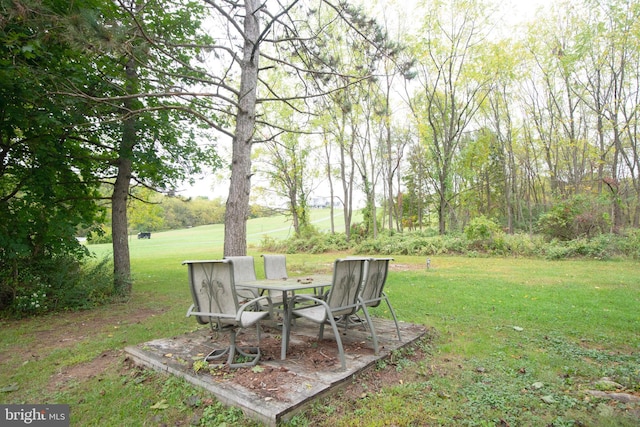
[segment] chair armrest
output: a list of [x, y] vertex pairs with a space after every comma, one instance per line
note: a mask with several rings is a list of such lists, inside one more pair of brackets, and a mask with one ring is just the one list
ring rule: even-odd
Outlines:
[[304, 305], [302, 308], [315, 306], [320, 305], [324, 306], [328, 313], [330, 313], [331, 309], [324, 299], [320, 297], [313, 296], [309, 294], [298, 294], [293, 296], [293, 297], [290, 301], [290, 310], [292, 311], [296, 309], [295, 304], [302, 301], [309, 301], [313, 303], [313, 304]]
[[323, 299], [316, 296], [312, 296], [308, 294], [294, 294], [290, 302], [294, 305], [296, 301], [301, 300], [313, 301], [319, 304], [323, 303], [327, 304], [326, 303]]
[[267, 300], [269, 309], [269, 315], [271, 316], [273, 315], [273, 311], [271, 297], [268, 295], [265, 295], [252, 299], [242, 304], [239, 309], [236, 316], [236, 320], [240, 320], [243, 312], [250, 306], [259, 307], [259, 302], [263, 300]]

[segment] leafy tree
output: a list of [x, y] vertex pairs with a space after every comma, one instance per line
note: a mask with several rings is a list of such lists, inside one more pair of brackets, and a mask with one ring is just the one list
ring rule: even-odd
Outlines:
[[419, 229], [431, 225], [429, 215], [431, 203], [430, 196], [436, 192], [432, 188], [428, 170], [427, 155], [425, 147], [419, 143], [415, 143], [410, 146], [408, 156], [408, 166], [403, 176], [403, 182], [407, 192], [402, 194], [403, 204], [402, 218], [403, 228], [408, 230]]
[[491, 87], [492, 76], [480, 73], [482, 66], [482, 52], [479, 47], [486, 36], [487, 20], [483, 3], [479, 1], [448, 1], [434, 0], [426, 14], [421, 36], [415, 40], [413, 52], [417, 59], [417, 72], [421, 93], [412, 100], [411, 106], [422, 139], [428, 144], [432, 163], [438, 196], [439, 232], [444, 235], [450, 210], [449, 201], [454, 190], [454, 165], [464, 139], [464, 135]]
[[93, 64], [90, 70], [95, 81], [91, 86], [79, 86], [74, 81], [63, 80], [60, 93], [85, 101], [88, 109], [93, 110], [96, 124], [92, 130], [101, 136], [100, 142], [92, 145], [93, 159], [102, 165], [95, 175], [103, 182], [112, 185], [113, 191], [109, 197], [111, 204], [115, 285], [128, 293], [131, 289], [131, 277], [128, 244], [128, 225], [127, 209], [133, 187], [138, 185], [157, 191], [171, 192], [176, 184], [199, 172], [202, 166], [218, 167], [219, 159], [211, 147], [198, 144], [203, 137], [199, 129], [200, 123], [215, 124], [214, 120], [206, 118], [202, 111], [209, 103], [188, 92], [203, 72], [192, 64], [200, 50], [198, 46], [209, 41], [199, 30], [204, 11], [199, 2], [189, 2], [172, 5], [168, 10], [161, 1], [146, 1], [143, 6], [137, 1], [121, 0], [113, 7], [103, 7], [101, 16], [93, 22], [92, 30], [76, 35], [88, 38], [83, 44], [84, 52]]
[[68, 37], [68, 30], [84, 9], [96, 6], [94, 1], [62, 2], [0, 2], [2, 16], [0, 23], [0, 149], [0, 299], [0, 308], [12, 301], [21, 286], [29, 286], [29, 275], [23, 272], [68, 256], [78, 262], [87, 254], [75, 238], [76, 228], [80, 225], [89, 226], [101, 217], [101, 212], [94, 199], [98, 196], [97, 183], [91, 178], [96, 169], [86, 145], [87, 140], [96, 138], [81, 131], [80, 125], [91, 119], [80, 103], [50, 94], [52, 89], [63, 75], [70, 79], [81, 79], [84, 73], [85, 58]]
[[[34, 168], [42, 174], [38, 181], [76, 195], [74, 207], [97, 210], [98, 184], [105, 183], [112, 186], [111, 200], [115, 286], [127, 294], [131, 289], [128, 238], [127, 206], [132, 186], [139, 185], [159, 191], [170, 191], [174, 185], [198, 171], [202, 164], [217, 168], [219, 160], [210, 147], [199, 145], [197, 119], [216, 124], [199, 111], [208, 103], [185, 93], [201, 73], [191, 63], [200, 49], [193, 46], [193, 38], [202, 37], [198, 30], [203, 10], [199, 2], [176, 3], [168, 9], [159, 1], [140, 2], [120, 0], [115, 3], [85, 0], [70, 4], [52, 0], [39, 2], [2, 2], [3, 8], [11, 19], [2, 22], [7, 51], [3, 56], [10, 82], [26, 82], [22, 88], [13, 83], [9, 85], [16, 94], [14, 98], [23, 102], [29, 126], [38, 123], [39, 131], [51, 139], [50, 145], [39, 144], [51, 165], [57, 165], [57, 175], [46, 176], [43, 162]], [[5, 133], [6, 146], [24, 147], [19, 138], [35, 142], [37, 138], [31, 135], [27, 126], [10, 122], [8, 129], [18, 133]], [[6, 200], [16, 195], [24, 201], [24, 190], [8, 184]], [[7, 148], [5, 161], [12, 166], [26, 164]], [[9, 175], [19, 186], [24, 183], [14, 169]], [[18, 120], [17, 108], [7, 112], [13, 120]], [[74, 229], [79, 218], [67, 215]], [[25, 203], [25, 209], [37, 209], [33, 203]], [[73, 177], [86, 192], [80, 194]], [[38, 121], [28, 117], [36, 112], [40, 115]], [[65, 163], [70, 173], [63, 175]], [[23, 96], [27, 88], [33, 95]]]
[[270, 194], [287, 200], [288, 213], [291, 217], [294, 230], [297, 236], [301, 236], [311, 226], [308, 209], [308, 197], [312, 174], [310, 162], [310, 150], [308, 144], [301, 140], [300, 135], [293, 133], [288, 133], [277, 139], [264, 144], [266, 150], [268, 154], [264, 156], [266, 160], [266, 167], [263, 173], [267, 176], [270, 186]]

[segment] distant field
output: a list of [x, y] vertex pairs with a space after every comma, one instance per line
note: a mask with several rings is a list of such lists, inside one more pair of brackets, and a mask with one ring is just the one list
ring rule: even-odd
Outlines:
[[[222, 257], [224, 242], [224, 224], [215, 224], [184, 229], [152, 233], [151, 239], [137, 239], [136, 235], [131, 235], [129, 240], [130, 254], [133, 261], [139, 254], [146, 256], [156, 254], [161, 258], [178, 254], [190, 254], [190, 256], [209, 257]], [[247, 220], [247, 241], [250, 251], [255, 247], [266, 237], [281, 240], [291, 237], [294, 233], [290, 218], [283, 215], [268, 217]], [[331, 229], [330, 209], [311, 209], [311, 220], [314, 226], [321, 232], [325, 232]], [[98, 245], [89, 245], [89, 249], [99, 257], [110, 254], [112, 249], [112, 244], [100, 244]], [[335, 210], [334, 215], [334, 224], [336, 232], [344, 232], [344, 217], [341, 210]], [[354, 214], [354, 218], [360, 216]]]

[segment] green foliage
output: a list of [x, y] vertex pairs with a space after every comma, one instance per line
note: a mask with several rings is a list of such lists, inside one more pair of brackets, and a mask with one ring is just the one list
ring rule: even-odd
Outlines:
[[273, 238], [273, 237], [266, 235], [262, 237], [259, 246], [262, 251], [275, 253], [284, 252], [285, 244], [284, 242]]
[[[602, 234], [589, 239], [584, 238], [570, 241], [553, 240], [549, 243], [540, 235], [519, 234], [509, 235], [495, 230], [492, 239], [469, 240], [465, 235], [457, 234], [451, 234], [443, 236], [437, 235], [433, 236], [428, 232], [383, 233], [376, 239], [369, 239], [352, 246], [352, 250], [357, 253], [370, 254], [392, 255], [396, 254], [425, 256], [444, 255], [467, 255], [472, 256], [485, 255], [491, 255], [521, 257], [542, 257], [548, 259], [560, 259], [576, 257], [581, 257], [597, 259], [610, 259], [618, 257], [638, 258], [638, 233], [632, 233], [628, 236], [623, 236], [612, 234]], [[481, 220], [480, 235], [484, 237], [486, 229], [486, 222]]]
[[618, 247], [620, 252], [629, 256], [635, 259], [640, 259], [640, 229], [634, 229], [628, 231], [626, 235], [622, 236], [619, 240], [619, 244]]
[[[219, 198], [211, 200], [205, 197], [199, 197], [192, 199], [186, 199], [179, 197], [162, 196], [157, 194], [146, 193], [142, 200], [136, 200], [131, 202], [128, 207], [129, 229], [129, 234], [136, 234], [141, 231], [160, 231], [180, 229], [185, 229], [198, 226], [224, 223], [225, 203]], [[112, 243], [111, 221], [106, 222], [91, 229], [87, 234], [87, 243], [91, 244]], [[256, 209], [255, 217], [261, 217], [273, 215], [273, 210]]]
[[286, 253], [295, 253], [302, 252], [316, 254], [336, 251], [347, 250], [350, 246], [344, 234], [317, 233], [312, 235], [301, 237], [294, 237], [286, 241]]
[[542, 236], [525, 234], [517, 233], [519, 234], [503, 234], [497, 241], [503, 249], [503, 251], [498, 251], [494, 248], [493, 252], [497, 255], [506, 256], [508, 255], [518, 257], [534, 257], [539, 256], [544, 250], [545, 245], [547, 244]]
[[637, 259], [638, 255], [637, 246], [633, 245], [638, 243], [631, 237], [627, 237], [614, 234], [600, 234], [590, 239], [584, 238], [580, 238], [568, 241], [553, 240], [547, 244], [542, 249], [541, 254], [547, 259], [553, 260], [576, 257], [583, 257], [595, 259], [611, 259], [617, 257], [628, 257]]
[[160, 198], [157, 193], [153, 193], [150, 189], [135, 191], [136, 198], [131, 201], [127, 209], [128, 213], [128, 229], [139, 232], [148, 232], [162, 230], [164, 227], [164, 220], [163, 209], [160, 203]]
[[610, 220], [608, 212], [608, 206], [606, 202], [599, 199], [583, 195], [578, 195], [566, 200], [561, 201], [557, 203], [546, 213], [539, 218], [537, 225], [539, 232], [550, 239], [556, 239], [565, 241], [583, 237], [589, 238], [602, 233], [606, 233], [610, 227]]
[[84, 263], [72, 256], [57, 256], [50, 258], [44, 258], [37, 261], [29, 260], [22, 263], [14, 263], [15, 269], [11, 274], [7, 274], [5, 269], [0, 278], [0, 309], [17, 317], [67, 310], [87, 309], [109, 302], [114, 296], [112, 266], [108, 260], [85, 262]]
[[585, 238], [568, 241], [553, 240], [548, 243], [542, 235], [514, 234], [504, 234], [493, 222], [483, 219], [476, 222], [465, 230], [465, 234], [450, 234], [442, 236], [431, 230], [399, 233], [386, 231], [382, 233], [375, 239], [371, 238], [358, 242], [347, 242], [344, 233], [331, 234], [320, 233], [303, 238], [292, 238], [285, 240], [278, 240], [268, 236], [263, 237], [259, 246], [263, 251], [293, 253], [324, 253], [338, 251], [350, 251], [361, 254], [384, 255], [404, 255], [423, 256], [450, 255], [487, 256], [491, 255], [517, 257], [540, 257], [552, 260], [571, 258], [611, 259], [621, 257], [640, 258], [640, 232], [631, 232], [626, 236], [611, 234], [601, 234], [589, 239]]
[[62, 75], [72, 80], [80, 73], [82, 53], [69, 48], [64, 22], [87, 2], [81, 1], [62, 9], [66, 12], [48, 15], [53, 2], [41, 2], [32, 9], [16, 10], [3, 2], [3, 20], [0, 29], [0, 104], [0, 149], [3, 160], [0, 170], [0, 260], [0, 274], [18, 274], [18, 264], [34, 262], [64, 254], [79, 258], [84, 257], [84, 248], [73, 238], [77, 228], [88, 226], [101, 219], [102, 211], [94, 202], [97, 185], [91, 178], [95, 165], [89, 160], [91, 149], [81, 140], [96, 141], [94, 136], [84, 135], [77, 124], [90, 121], [80, 104], [51, 95], [48, 89], [59, 82], [58, 77]]
[[31, 284], [30, 288], [22, 287], [16, 290], [16, 295], [13, 304], [13, 311], [19, 315], [34, 315], [44, 313], [48, 311], [47, 293], [52, 285], [45, 284], [40, 277], [31, 275], [29, 278], [31, 272], [25, 272], [22, 280]]
[[473, 218], [465, 228], [464, 232], [467, 239], [474, 246], [485, 249], [496, 243], [496, 239], [502, 238], [503, 233], [498, 224], [487, 218], [483, 215], [479, 216], [480, 217]]
[[382, 233], [378, 239], [369, 239], [354, 247], [355, 251], [359, 253], [372, 254], [378, 253], [388, 255], [396, 254], [409, 255], [421, 255], [421, 256], [441, 254], [465, 254], [467, 250], [465, 241], [461, 235], [439, 235], [433, 236], [430, 231], [420, 232], [408, 233]]
[[216, 402], [215, 404], [207, 406], [203, 411], [202, 416], [200, 420], [199, 425], [204, 427], [213, 425], [218, 426], [231, 425], [235, 425], [244, 419], [243, 411], [238, 408], [230, 407], [225, 407], [221, 402]]
[[95, 244], [108, 243], [112, 243], [112, 233], [111, 228], [103, 225], [95, 228], [88, 233], [87, 238], [87, 244]]
[[75, 238], [76, 229], [89, 227], [102, 220], [103, 210], [95, 203], [98, 183], [93, 179], [96, 165], [91, 159], [99, 136], [87, 130], [86, 123], [91, 122], [91, 109], [84, 108], [83, 102], [53, 94], [63, 81], [85, 87], [90, 85], [85, 66], [92, 66], [72, 41], [72, 33], [81, 26], [81, 11], [94, 9], [96, 2], [89, 0], [65, 3], [49, 1], [34, 2], [27, 8], [17, 2], [3, 2], [3, 19], [0, 28], [0, 104], [0, 148], [3, 160], [0, 170], [0, 309], [11, 309], [17, 315], [34, 314], [77, 306], [77, 303], [69, 303], [60, 288], [68, 285], [71, 293], [74, 280], [87, 251]]

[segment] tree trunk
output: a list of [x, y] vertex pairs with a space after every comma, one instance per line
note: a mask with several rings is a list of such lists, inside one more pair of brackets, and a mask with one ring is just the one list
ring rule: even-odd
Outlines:
[[[353, 183], [353, 170], [354, 166], [353, 159], [353, 141], [349, 142], [345, 141], [346, 117], [346, 111], [343, 111], [339, 131], [339, 136], [340, 176], [342, 185], [343, 197], [343, 214], [346, 240], [350, 242], [351, 211], [349, 208], [351, 205], [351, 196], [352, 192], [351, 188]], [[350, 171], [351, 172], [347, 173], [347, 150], [349, 150], [349, 159], [351, 160]]]
[[439, 234], [443, 236], [446, 232], [447, 203], [446, 195], [447, 189], [446, 178], [442, 177], [441, 176], [439, 184], [439, 204], [438, 208], [439, 226]]
[[251, 176], [251, 155], [252, 141], [255, 130], [255, 113], [256, 107], [259, 58], [259, 49], [258, 40], [260, 32], [258, 15], [259, 2], [255, 0], [245, 0], [245, 6], [243, 59], [241, 68], [239, 104], [236, 119], [236, 125], [235, 136], [233, 140], [231, 173], [229, 194], [226, 205], [225, 221], [224, 256], [235, 256], [246, 255], [247, 246], [246, 233], [246, 223], [249, 212], [250, 180]]
[[[114, 285], [117, 292], [123, 295], [129, 295], [132, 289], [129, 246], [128, 245], [128, 230], [127, 205], [130, 182], [132, 174], [132, 155], [136, 140], [136, 116], [129, 116], [123, 123], [122, 139], [118, 153], [117, 167], [118, 171], [114, 186], [112, 197], [112, 242], [114, 262]], [[134, 60], [130, 59], [126, 65], [127, 93], [134, 93], [137, 86], [137, 68]], [[124, 101], [124, 107], [128, 112], [135, 109], [133, 100], [128, 99]]]
[[[124, 295], [129, 295], [132, 289], [129, 248], [128, 243], [128, 227], [127, 210], [128, 192], [131, 176], [132, 163], [130, 158], [121, 157], [118, 161], [118, 173], [115, 182], [112, 197], [112, 242], [114, 262], [114, 285], [117, 292]], [[131, 124], [125, 123], [125, 135], [123, 135], [123, 145], [125, 144], [126, 130]], [[127, 123], [133, 120], [135, 119], [127, 119]]]
[[325, 151], [327, 162], [326, 169], [329, 186], [330, 194], [329, 198], [330, 200], [330, 213], [331, 235], [335, 234], [334, 208], [334, 191], [332, 178], [331, 171], [331, 159], [329, 142], [325, 140]]

